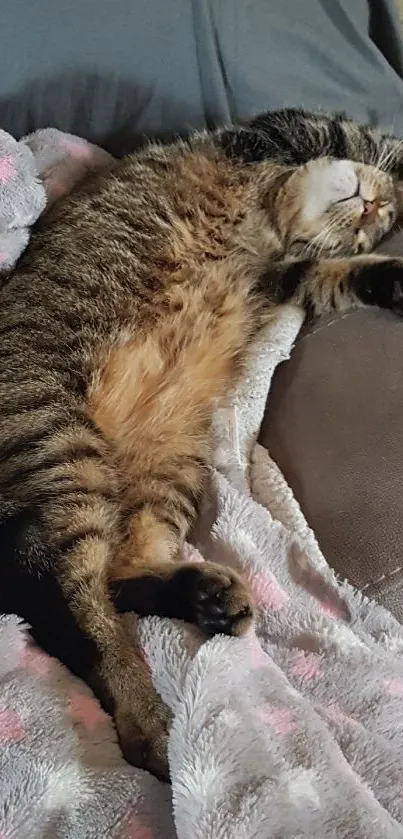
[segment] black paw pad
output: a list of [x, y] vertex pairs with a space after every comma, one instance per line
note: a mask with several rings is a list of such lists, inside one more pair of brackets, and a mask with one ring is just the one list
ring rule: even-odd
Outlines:
[[179, 570], [175, 575], [175, 583], [182, 588], [182, 596], [186, 597], [186, 611], [184, 615], [185, 619], [196, 624], [207, 635], [211, 636], [218, 633], [230, 635], [241, 635], [249, 628], [254, 613], [252, 597], [245, 584], [232, 570], [206, 563], [200, 566], [187, 566]]

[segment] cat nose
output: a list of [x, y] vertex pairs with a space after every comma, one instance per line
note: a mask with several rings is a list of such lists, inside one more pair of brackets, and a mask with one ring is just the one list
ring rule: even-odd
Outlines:
[[363, 211], [362, 215], [368, 219], [368, 218], [372, 218], [376, 212], [378, 208], [378, 205], [376, 201], [369, 201], [364, 199], [363, 202], [364, 208], [363, 206]]

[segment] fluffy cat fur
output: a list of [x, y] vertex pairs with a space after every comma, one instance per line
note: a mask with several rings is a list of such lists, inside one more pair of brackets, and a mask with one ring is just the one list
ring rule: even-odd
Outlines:
[[399, 142], [342, 119], [285, 111], [260, 117], [248, 125], [196, 136], [170, 146], [149, 145], [59, 204], [38, 227], [26, 254], [0, 290], [0, 521], [2, 556], [0, 567], [0, 610], [17, 612], [30, 623], [35, 640], [88, 681], [114, 718], [123, 752], [129, 761], [167, 778], [166, 747], [169, 714], [152, 687], [147, 668], [132, 645], [119, 613], [127, 609], [193, 621], [206, 633], [244, 633], [253, 618], [253, 604], [246, 584], [233, 572], [207, 564], [190, 566], [176, 562], [181, 544], [196, 516], [210, 455], [209, 431], [213, 406], [239, 375], [251, 343], [274, 306], [293, 300], [313, 313], [371, 303], [402, 312], [403, 261], [366, 255], [393, 224], [397, 213], [392, 176], [398, 173], [402, 157]]

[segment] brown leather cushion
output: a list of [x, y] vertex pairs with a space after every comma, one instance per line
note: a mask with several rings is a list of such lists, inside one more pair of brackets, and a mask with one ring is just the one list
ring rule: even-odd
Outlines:
[[[324, 555], [341, 577], [346, 577], [369, 596], [378, 599], [403, 622], [403, 554], [402, 543], [403, 503], [403, 321], [389, 313], [373, 309], [360, 309], [343, 314], [323, 317], [304, 329], [289, 360], [280, 367], [275, 375], [260, 439], [283, 471], [320, 543]], [[403, 234], [395, 234], [383, 250], [403, 254]]]

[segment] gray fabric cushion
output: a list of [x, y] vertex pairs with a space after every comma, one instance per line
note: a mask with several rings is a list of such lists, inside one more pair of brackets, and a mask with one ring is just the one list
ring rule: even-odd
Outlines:
[[403, 61], [393, 0], [237, 0], [70, 0], [66, 4], [45, 0], [1, 0], [0, 7], [0, 125], [17, 136], [48, 124], [105, 143], [115, 154], [132, 147], [139, 134], [185, 132], [191, 127], [212, 124], [287, 105], [347, 111], [353, 117], [378, 123], [403, 135], [402, 82], [398, 74], [403, 66]]

